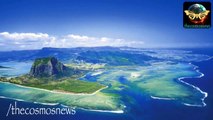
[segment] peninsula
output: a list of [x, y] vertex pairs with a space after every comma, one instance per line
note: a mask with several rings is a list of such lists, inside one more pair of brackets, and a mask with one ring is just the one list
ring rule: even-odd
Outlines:
[[0, 81], [13, 83], [18, 84], [23, 86], [39, 88], [48, 90], [55, 91], [70, 93], [80, 93], [89, 94], [96, 93], [96, 91], [99, 91], [107, 87], [96, 82], [91, 82], [79, 80], [77, 79], [87, 73], [88, 71], [80, 69], [72, 68], [72, 66], [66, 66], [55, 58], [56, 57], [46, 57], [44, 58], [36, 58], [34, 62], [29, 73], [24, 75], [13, 78], [7, 78], [7, 79], [2, 77], [1, 76]]

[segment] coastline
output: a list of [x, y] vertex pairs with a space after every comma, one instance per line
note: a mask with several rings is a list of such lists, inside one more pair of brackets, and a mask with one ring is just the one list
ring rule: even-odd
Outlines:
[[106, 86], [92, 93], [76, 93], [63, 91], [53, 90], [49, 90], [40, 88], [25, 86], [21, 85], [8, 82], [4, 82], [0, 81], [0, 83], [3, 83], [12, 84], [16, 86], [24, 88], [28, 88], [33, 89], [40, 90], [53, 93], [63, 94], [78, 95], [94, 95], [101, 91], [102, 90], [108, 88], [108, 86]]
[[194, 66], [194, 70], [201, 75], [197, 76], [191, 77], [182, 77], [178, 78], [178, 82], [179, 81], [182, 83], [192, 87], [197, 90], [202, 94], [205, 96], [202, 98], [201, 99], [203, 105], [196, 105], [184, 103], [182, 104], [189, 106], [204, 107], [208, 104], [205, 103], [205, 98], [208, 97], [208, 93], [201, 90], [200, 88], [189, 83], [184, 81], [184, 79], [193, 78], [200, 78], [205, 76], [205, 74], [200, 72], [199, 69], [198, 71], [199, 66], [197, 66], [191, 63], [189, 63], [189, 64]]
[[[81, 109], [85, 111], [100, 112], [115, 113], [120, 114], [125, 112], [122, 110], [106, 110], [92, 109], [88, 109], [80, 107], [75, 106], [77, 107], [75, 108]], [[61, 104], [60, 105], [63, 107], [71, 107], [73, 106], [68, 106], [63, 104], [57, 103], [51, 103], [35, 102], [29, 102], [30, 103], [45, 105], [53, 106]], [[15, 84], [7, 82], [4, 82], [0, 81], [0, 83], [12, 84], [16, 86], [27, 88], [37, 89], [50, 92], [49, 90], [46, 90], [38, 88], [28, 87], [22, 86]], [[10, 97], [0, 96], [0, 98], [5, 99], [15, 100], [18, 101], [23, 102], [27, 102], [29, 101], [27, 101], [23, 99], [12, 98]], [[93, 95], [102, 90], [108, 88], [108, 86], [107, 86], [103, 88], [102, 88], [91, 94], [88, 95]], [[56, 93], [69, 94], [71, 94], [69, 93], [57, 92], [53, 91], [52, 92]], [[71, 93], [72, 95], [76, 95], [72, 93]], [[81, 93], [80, 95], [82, 95]]]
[[[102, 110], [88, 109], [83, 108], [79, 107], [66, 106], [66, 105], [58, 103], [49, 103], [35, 102], [29, 102], [30, 103], [44, 105], [52, 106], [59, 105], [59, 104], [63, 107], [68, 107], [77, 108], [77, 109], [86, 111], [97, 112], [112, 113], [118, 114], [122, 114], [125, 112], [122, 110]], [[18, 99], [2, 96], [0, 96], [0, 100], [2, 98], [3, 99], [7, 99], [14, 100], [22, 102], [28, 102], [26, 101], [22, 99]]]
[[[101, 89], [94, 91], [96, 92], [90, 93], [76, 93], [63, 91], [57, 90], [51, 90], [53, 91], [49, 90], [48, 91], [54, 92], [52, 93], [57, 93], [61, 94], [59, 93], [66, 94], [79, 95], [95, 95], [96, 94], [102, 90], [108, 88], [108, 86], [104, 86], [106, 87], [100, 88]], [[39, 87], [38, 89], [40, 89]], [[45, 89], [44, 88], [44, 90], [45, 90]]]
[[[186, 103], [182, 103], [183, 105], [195, 107], [204, 107], [208, 104], [205, 103], [205, 98], [208, 97], [208, 93], [203, 91], [198, 87], [188, 83], [184, 81], [184, 79], [193, 78], [200, 78], [206, 75], [203, 74], [205, 73], [202, 73], [198, 70], [199, 66], [197, 66], [191, 63], [188, 63], [194, 67], [193, 69], [198, 73], [200, 74], [199, 76], [185, 77], [181, 77], [177, 78], [178, 81], [182, 83], [191, 87], [192, 87], [197, 90], [202, 94], [205, 96], [202, 98], [201, 99], [203, 105], [199, 105]], [[175, 98], [166, 98], [162, 97], [150, 96], [152, 99], [165, 100], [175, 100]]]

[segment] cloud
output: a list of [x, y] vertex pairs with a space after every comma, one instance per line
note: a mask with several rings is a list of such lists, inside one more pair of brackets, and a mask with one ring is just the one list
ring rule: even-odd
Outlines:
[[93, 37], [83, 36], [71, 34], [70, 34], [66, 36], [65, 37], [69, 39], [73, 39], [81, 41], [93, 40], [97, 39]]
[[49, 35], [48, 34], [38, 33], [16, 33], [2, 32], [1, 34], [0, 32], [0, 37], [5, 38], [3, 39], [18, 40], [24, 40], [25, 39], [32, 40], [45, 39], [49, 38]]
[[15, 33], [4, 32], [0, 33], [0, 40], [1, 50], [16, 50], [35, 49], [39, 49], [43, 47], [47, 47], [53, 43], [56, 39], [56, 38], [45, 33]]
[[69, 34], [64, 36], [55, 36], [49, 35], [45, 33], [15, 33], [3, 32], [1, 33], [0, 34], [0, 45], [3, 51], [4, 50], [15, 50], [34, 49], [40, 49], [44, 47], [52, 47], [61, 48], [80, 47], [87, 47], [106, 46], [128, 46], [141, 47], [144, 43], [141, 41], [131, 41], [118, 38], [100, 37], [94, 37], [82, 35]]
[[64, 36], [62, 40], [63, 45], [61, 46], [67, 46], [64, 44], [71, 44], [68, 46], [76, 47], [80, 47], [78, 46], [84, 47], [88, 47], [105, 46], [136, 46], [140, 45], [140, 46], [144, 44], [142, 41], [130, 41], [122, 39], [115, 38], [103, 37], [91, 37], [89, 36], [69, 34], [69, 35]]

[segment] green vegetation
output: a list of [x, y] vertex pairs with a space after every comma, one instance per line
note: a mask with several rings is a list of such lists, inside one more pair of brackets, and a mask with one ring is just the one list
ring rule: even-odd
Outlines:
[[53, 81], [46, 84], [25, 84], [28, 86], [39, 88], [51, 90], [61, 91], [64, 92], [81, 93], [92, 93], [104, 87], [103, 85], [93, 82], [82, 81], [78, 80], [76, 80], [68, 79], [63, 81], [57, 82]]
[[145, 65], [145, 61], [150, 60], [154, 60], [154, 58], [152, 58], [143, 54], [135, 54], [127, 53], [116, 51], [88, 51], [80, 53], [80, 56], [77, 57], [78, 60], [83, 60], [90, 63], [105, 63], [109, 65], [114, 66], [131, 65]]
[[1, 91], [0, 92], [0, 96], [4, 96], [9, 98], [20, 99], [28, 102], [47, 103], [53, 103], [51, 104], [59, 103], [68, 106], [81, 108], [93, 110], [118, 110], [120, 111], [125, 108], [123, 107], [121, 102], [118, 101], [120, 101], [120, 97], [119, 96], [115, 96], [111, 93], [108, 93], [98, 92], [95, 94], [65, 94], [54, 92], [47, 91], [45, 90], [32, 88], [28, 88], [20, 86], [14, 85], [16, 84], [5, 83], [1, 83], [0, 86]]
[[53, 60], [53, 57], [48, 57], [44, 58], [37, 58], [34, 63], [33, 66], [36, 66], [42, 64], [48, 64], [49, 60], [50, 62], [52, 58]]
[[2, 77], [1, 76], [0, 81], [13, 83], [25, 86], [40, 88], [44, 89], [57, 91], [64, 92], [81, 93], [93, 93], [98, 90], [104, 88], [105, 86], [95, 82], [90, 82], [78, 80], [71, 78], [65, 78], [56, 80], [49, 78], [37, 78], [31, 77], [27, 75], [26, 75], [18, 77], [7, 79]]
[[70, 65], [69, 67], [65, 66], [55, 58], [53, 57], [47, 57], [45, 58], [38, 58], [35, 60], [33, 65], [29, 74], [24, 75], [13, 78], [0, 78], [0, 81], [13, 83], [25, 86], [40, 88], [50, 90], [58, 91], [62, 92], [83, 93], [93, 93], [105, 87], [105, 86], [95, 82], [90, 82], [78, 80], [76, 80], [86, 74], [88, 70], [84, 70], [87, 69], [92, 69], [96, 68], [103, 67], [103, 65], [95, 64], [96, 65], [90, 64], [80, 65], [80, 67], [79, 67], [75, 65]]

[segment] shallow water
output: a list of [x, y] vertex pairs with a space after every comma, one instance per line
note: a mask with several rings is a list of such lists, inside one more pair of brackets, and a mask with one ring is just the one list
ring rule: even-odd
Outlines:
[[32, 61], [23, 62], [11, 61], [9, 62], [0, 62], [0, 66], [9, 67], [7, 68], [0, 68], [0, 76], [7, 77], [13, 77], [28, 73], [30, 70], [32, 63]]
[[[143, 71], [144, 69], [137, 68], [137, 71], [127, 70], [120, 71], [116, 70], [102, 72], [104, 73], [96, 76], [91, 77], [88, 73], [87, 79], [94, 81], [99, 81], [103, 83], [107, 84], [108, 82], [115, 86], [116, 90], [109, 89], [102, 92], [113, 92], [122, 95], [121, 101], [127, 106], [124, 113], [122, 114], [105, 113], [85, 111], [77, 109], [77, 114], [73, 116], [67, 115], [43, 116], [35, 116], [32, 118], [44, 119], [67, 119], [92, 120], [90, 119], [99, 120], [146, 120], [187, 120], [191, 119], [196, 120], [212, 120], [211, 111], [213, 110], [212, 103], [212, 95], [213, 93], [211, 83], [212, 76], [211, 73], [211, 68], [213, 67], [212, 60], [210, 61], [204, 61], [200, 63], [191, 63], [199, 66], [199, 71], [205, 74], [205, 76], [201, 78], [187, 78], [182, 80], [199, 87], [202, 91], [208, 92], [208, 96], [205, 100], [207, 106], [203, 107], [191, 107], [183, 105], [182, 102], [177, 101], [187, 101], [185, 98], [176, 100], [168, 100], [152, 99], [150, 94], [168, 94], [165, 92], [161, 92], [156, 88], [155, 92], [149, 91], [148, 92], [143, 89], [138, 85], [137, 77], [144, 79], [150, 79], [154, 76], [153, 71], [155, 69], [148, 69], [151, 71]], [[180, 65], [176, 66], [178, 68], [167, 69], [168, 71], [165, 71], [168, 75], [169, 71], [176, 72], [178, 74], [171, 74], [172, 76], [168, 76], [165, 78], [171, 78], [173, 75], [174, 78], [185, 77], [195, 77], [201, 74], [193, 70], [193, 66], [187, 65], [188, 63]], [[203, 97], [198, 90], [192, 88], [192, 86], [186, 85], [183, 83], [178, 83], [174, 80], [175, 83], [180, 85], [187, 90], [173, 91], [176, 93], [181, 93], [185, 91], [193, 91], [193, 93], [197, 93], [199, 94], [194, 96], [199, 98], [197, 100]], [[0, 116], [4, 116], [9, 104], [15, 101], [8, 99], [0, 99], [3, 108]], [[41, 107], [50, 107], [45, 105], [34, 104], [30, 102], [19, 102], [21, 106], [28, 107], [32, 106]], [[153, 76], [148, 76], [144, 77], [136, 75], [136, 77], [131, 77], [131, 72], [136, 74], [145, 73], [152, 73]], [[0, 84], [0, 90], [5, 92], [1, 92], [6, 94], [10, 91], [3, 91], [10, 88], [11, 87], [1, 86]], [[33, 116], [19, 116], [19, 119], [29, 119]], [[162, 74], [160, 70], [155, 74], [158, 79]], [[103, 82], [110, 78], [114, 81]], [[164, 87], [168, 87], [167, 85], [163, 84]], [[176, 84], [172, 83], [171, 86]], [[161, 66], [165, 66], [163, 69], [167, 66], [163, 65]], [[177, 72], [178, 70], [182, 72]], [[189, 100], [194, 100], [190, 98]], [[59, 104], [55, 106], [60, 106]]]

